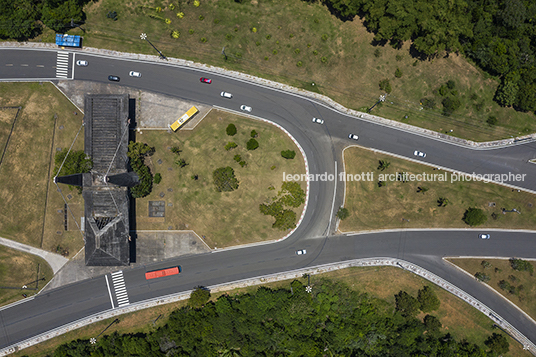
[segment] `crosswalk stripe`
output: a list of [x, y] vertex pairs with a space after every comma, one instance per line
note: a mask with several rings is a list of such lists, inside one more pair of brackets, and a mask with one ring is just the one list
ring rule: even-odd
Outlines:
[[69, 52], [59, 51], [57, 52], [56, 69], [56, 77], [59, 78], [68, 78], [69, 60]]
[[117, 272], [111, 273], [113, 288], [114, 286], [114, 292], [118, 303], [118, 307], [129, 305], [130, 303], [123, 274], [122, 270]]

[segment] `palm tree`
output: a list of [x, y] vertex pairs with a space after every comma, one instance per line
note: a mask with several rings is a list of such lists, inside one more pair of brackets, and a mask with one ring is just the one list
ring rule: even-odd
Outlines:
[[449, 202], [448, 198], [443, 197], [439, 197], [439, 199], [437, 201], [439, 207], [446, 207], [449, 203]]
[[429, 189], [430, 188], [423, 187], [417, 187], [417, 192], [422, 192], [424, 195]]
[[389, 162], [385, 160], [379, 160], [379, 163], [378, 170], [384, 171], [386, 169], [390, 166], [390, 162]]

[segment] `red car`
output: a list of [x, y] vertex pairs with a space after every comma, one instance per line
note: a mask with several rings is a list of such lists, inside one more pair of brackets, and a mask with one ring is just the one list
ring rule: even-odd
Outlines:
[[202, 77], [201, 79], [200, 77], [200, 81], [204, 83], [211, 84], [212, 80], [207, 78]]

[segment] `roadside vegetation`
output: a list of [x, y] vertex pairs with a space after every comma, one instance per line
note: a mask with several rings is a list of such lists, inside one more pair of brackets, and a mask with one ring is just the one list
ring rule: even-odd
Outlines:
[[[290, 138], [274, 126], [261, 122], [242, 118], [226, 113], [213, 110], [192, 130], [181, 130], [175, 133], [167, 133], [160, 131], [145, 131], [137, 136], [136, 140], [156, 149], [153, 155], [145, 157], [145, 163], [151, 171], [161, 173], [161, 182], [155, 185], [149, 195], [136, 200], [136, 228], [140, 230], [193, 230], [213, 248], [270, 240], [279, 238], [296, 225], [304, 206], [305, 184], [290, 185], [283, 183], [283, 172], [305, 173], [303, 158], [286, 159], [281, 156], [281, 151], [290, 150], [299, 151]], [[165, 217], [152, 218], [147, 216], [148, 201], [166, 201]], [[275, 202], [274, 195], [281, 204], [281, 210], [274, 210], [274, 218], [260, 212], [259, 205], [269, 205]]]
[[534, 319], [536, 319], [536, 307], [534, 303], [534, 296], [536, 296], [536, 279], [534, 275], [534, 270], [535, 262], [515, 258], [507, 259], [458, 259], [450, 258], [449, 261], [466, 271], [480, 281], [488, 285], [509, 300]]
[[[89, 338], [98, 336], [114, 319], [99, 322], [15, 353], [15, 357], [24, 355], [47, 356], [65, 351], [68, 346], [86, 354], [96, 350], [104, 351], [115, 347], [114, 355], [127, 350], [134, 344], [143, 351], [151, 340], [160, 352], [169, 348], [176, 335], [180, 335], [181, 344], [176, 348], [188, 350], [187, 354], [223, 355], [227, 350], [244, 356], [249, 351], [261, 348], [267, 351], [263, 337], [309, 333], [306, 355], [313, 355], [317, 345], [315, 333], [322, 333], [321, 350], [325, 348], [326, 338], [334, 355], [342, 348], [358, 348], [359, 344], [354, 345], [340, 342], [344, 334], [358, 333], [364, 324], [371, 326], [370, 322], [377, 321], [375, 329], [362, 334], [373, 344], [368, 343], [370, 356], [381, 352], [383, 344], [390, 341], [389, 354], [396, 347], [398, 351], [428, 346], [435, 337], [441, 339], [433, 348], [439, 351], [446, 342], [451, 348], [471, 349], [472, 355], [482, 356], [487, 352], [496, 353], [508, 349], [502, 356], [531, 356], [520, 344], [499, 330], [493, 328], [493, 322], [484, 315], [446, 291], [409, 272], [391, 267], [370, 267], [345, 269], [311, 277], [312, 294], [306, 293], [304, 288], [308, 283], [307, 277], [293, 281], [289, 280], [213, 294], [202, 288], [195, 289], [192, 300], [153, 308], [119, 316], [117, 321], [99, 338], [94, 346], [89, 343]], [[322, 332], [322, 324], [317, 332], [303, 327], [314, 325], [310, 320], [326, 318], [328, 310], [330, 322], [325, 324], [325, 329], [343, 322], [347, 328]], [[292, 337], [284, 341], [287, 350], [297, 350], [305, 347], [297, 340]], [[415, 335], [424, 335], [425, 339], [420, 344], [413, 343]], [[279, 334], [269, 333], [265, 330], [283, 327]], [[385, 339], [369, 339], [376, 333], [383, 333]], [[310, 312], [306, 316], [295, 312], [296, 307]], [[284, 342], [276, 340], [274, 348]], [[223, 336], [228, 336], [224, 342], [218, 343]], [[197, 336], [205, 331], [203, 339]], [[359, 322], [360, 326], [347, 327]], [[289, 304], [294, 309], [288, 313]], [[161, 339], [164, 333], [169, 339]], [[358, 341], [360, 337], [356, 336], [352, 341]], [[213, 329], [204, 329], [205, 324]], [[251, 338], [241, 340], [244, 335]], [[297, 323], [300, 328], [292, 329]], [[210, 322], [215, 317], [218, 322]]]
[[[378, 101], [380, 94], [388, 94], [386, 100], [373, 109], [373, 114], [461, 137], [482, 141], [527, 134], [536, 131], [534, 122], [536, 73], [531, 67], [534, 60], [534, 44], [530, 41], [534, 27], [534, 4], [521, 1], [491, 1], [484, 7], [478, 2], [419, 1], [410, 7], [395, 1], [401, 11], [394, 12], [385, 8], [386, 4], [367, 0], [350, 2], [335, 0], [323, 2], [274, 0], [270, 1], [147, 1], [135, 0], [127, 4], [117, 0], [102, 0], [84, 5], [84, 23], [73, 15], [75, 27], [68, 33], [83, 35], [85, 46], [156, 55], [154, 49], [139, 37], [142, 32], [147, 34], [151, 42], [167, 56], [187, 59], [253, 74], [326, 95], [348, 107], [365, 111]], [[33, 32], [32, 41], [54, 42], [54, 31], [46, 26]], [[0, 34], [2, 38], [14, 37], [8, 33]], [[423, 18], [432, 20], [423, 24]]]
[[[344, 151], [345, 173], [352, 176], [346, 181], [346, 193], [344, 207], [348, 213], [341, 212], [341, 222], [339, 228], [342, 232], [396, 228], [466, 228], [473, 227], [523, 229], [532, 229], [536, 223], [536, 197], [532, 194], [489, 183], [470, 181], [451, 181], [455, 175], [420, 164], [376, 153], [372, 151], [355, 147], [350, 147]], [[411, 181], [410, 175], [427, 175], [428, 179], [424, 178], [419, 181]], [[446, 181], [440, 181], [440, 177], [446, 177]]]

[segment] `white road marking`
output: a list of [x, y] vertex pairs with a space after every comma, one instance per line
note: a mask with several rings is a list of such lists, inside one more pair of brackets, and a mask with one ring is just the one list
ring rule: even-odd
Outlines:
[[125, 306], [130, 304], [122, 271], [111, 273], [115, 294], [119, 307]]
[[105, 275], [106, 282], [110, 298], [112, 307], [113, 310], [115, 307], [113, 301], [112, 295], [110, 287], [108, 280], [107, 275]]
[[330, 231], [331, 223], [333, 217], [333, 213], [336, 195], [337, 181], [338, 181], [337, 174], [337, 161], [335, 161], [335, 178], [334, 182], [335, 182], [333, 198], [331, 212], [328, 227], [328, 233], [326, 234], [330, 235]]
[[59, 78], [68, 78], [69, 56], [69, 52], [59, 51], [57, 52], [56, 73], [56, 77]]

